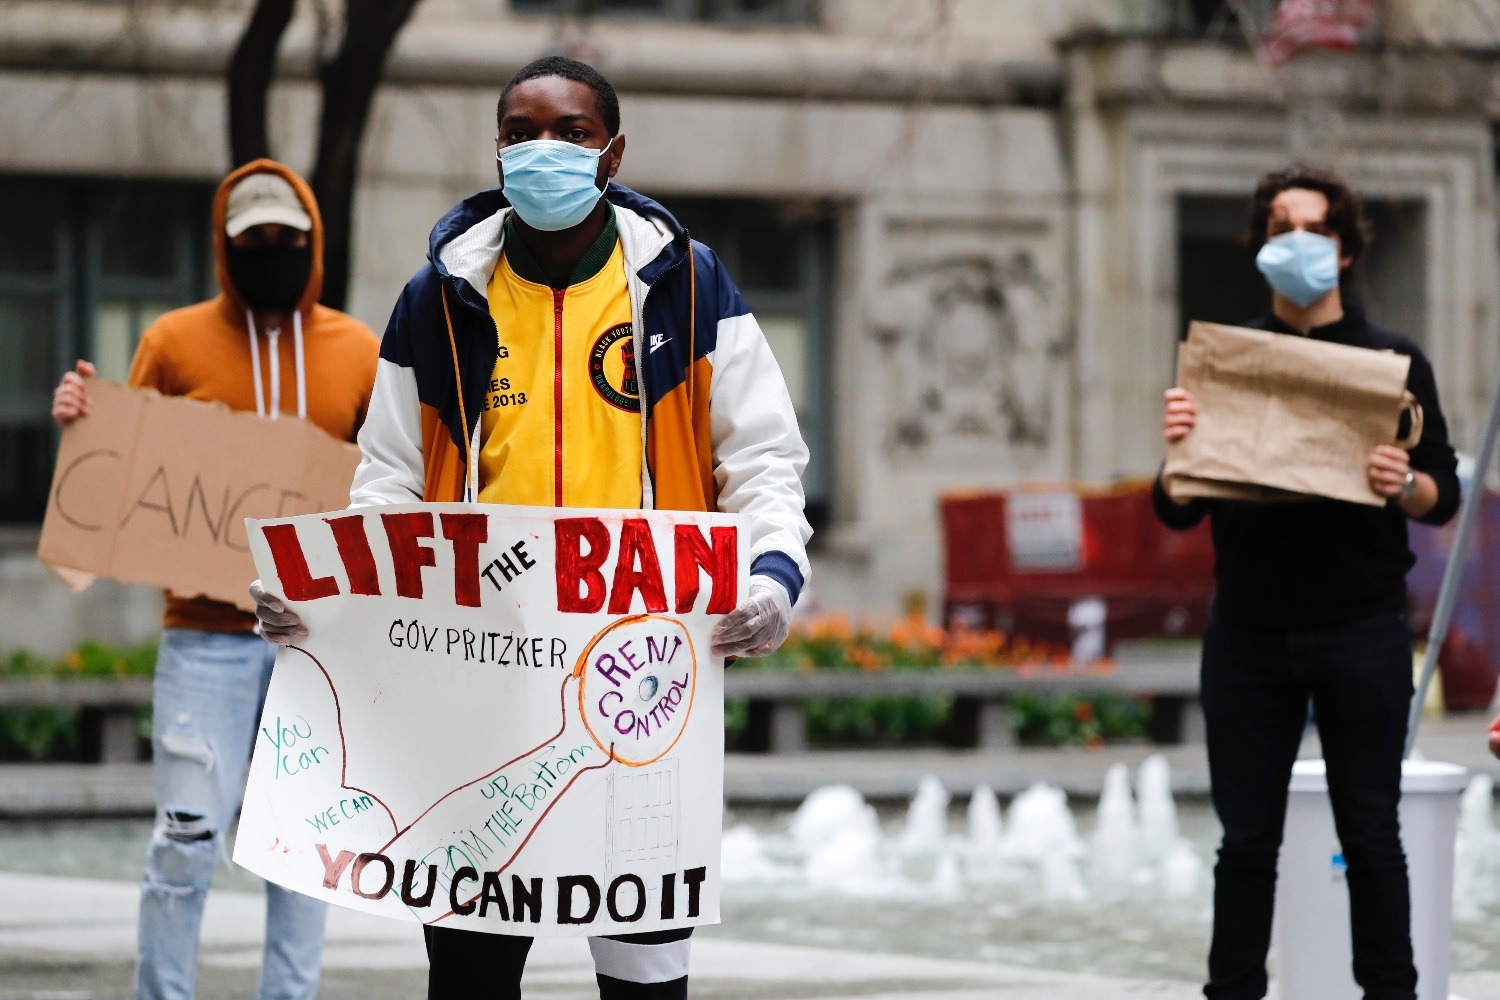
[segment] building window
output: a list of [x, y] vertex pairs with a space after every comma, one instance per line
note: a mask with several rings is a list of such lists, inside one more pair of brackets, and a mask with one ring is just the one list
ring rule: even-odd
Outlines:
[[59, 377], [79, 357], [93, 359], [101, 376], [123, 381], [142, 330], [162, 312], [206, 297], [212, 282], [208, 242], [211, 187], [205, 185], [0, 177], [0, 522], [39, 522], [45, 509], [58, 437], [50, 419], [51, 390]]
[[517, 14], [538, 14], [611, 17], [644, 17], [723, 24], [770, 25], [787, 24], [812, 24], [818, 21], [818, 0], [511, 0], [511, 9]]
[[661, 200], [695, 238], [712, 248], [722, 260], [756, 318], [782, 370], [812, 459], [804, 478], [809, 519], [817, 529], [827, 524], [833, 472], [829, 350], [832, 313], [832, 206], [822, 202], [777, 202], [729, 198], [667, 197]]
[[1156, 0], [1155, 22], [1170, 33], [1181, 37], [1239, 41], [1244, 41], [1246, 24], [1255, 29], [1264, 29], [1280, 0]]

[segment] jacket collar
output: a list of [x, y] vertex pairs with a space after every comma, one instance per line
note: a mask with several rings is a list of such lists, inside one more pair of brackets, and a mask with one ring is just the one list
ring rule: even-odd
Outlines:
[[564, 288], [583, 283], [601, 272], [612, 257], [615, 246], [619, 243], [618, 225], [615, 218], [616, 210], [606, 202], [605, 222], [599, 234], [577, 263], [563, 285], [553, 286], [540, 264], [522, 239], [518, 237], [515, 224], [518, 217], [513, 213], [507, 213], [503, 239], [508, 243], [504, 255], [509, 266], [520, 279], [543, 287]]
[[[1344, 307], [1344, 315], [1335, 322], [1312, 328], [1307, 334], [1308, 338], [1318, 340], [1347, 344], [1361, 342], [1368, 327], [1368, 320], [1364, 310], [1360, 305], [1349, 304]], [[1267, 317], [1266, 328], [1274, 332], [1301, 336], [1301, 332], [1286, 324], [1273, 312]]]
[[[467, 283], [482, 300], [487, 298], [487, 288], [503, 246], [505, 216], [511, 209], [498, 186], [475, 194], [461, 201], [438, 222], [430, 234], [428, 258], [439, 274]], [[628, 188], [611, 182], [605, 196], [617, 210], [616, 220], [627, 266], [648, 286], [686, 255], [689, 236], [677, 220], [660, 204]]]

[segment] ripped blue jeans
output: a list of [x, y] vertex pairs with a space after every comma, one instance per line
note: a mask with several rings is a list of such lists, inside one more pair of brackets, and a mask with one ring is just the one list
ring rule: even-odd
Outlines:
[[[143, 1000], [190, 1000], [194, 993], [201, 920], [217, 860], [225, 855], [225, 837], [241, 802], [250, 755], [275, 658], [275, 647], [254, 634], [168, 629], [163, 632], [154, 680], [153, 772], [156, 800], [156, 820], [147, 854], [142, 889], [138, 934], [137, 996]], [[265, 946], [257, 1000], [310, 1000], [316, 994], [326, 911], [322, 902], [268, 883]]]

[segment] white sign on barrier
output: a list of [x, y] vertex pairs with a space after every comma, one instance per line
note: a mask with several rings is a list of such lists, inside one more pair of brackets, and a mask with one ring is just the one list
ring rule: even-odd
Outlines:
[[744, 595], [749, 544], [735, 517], [717, 514], [420, 503], [250, 522], [249, 537], [260, 578], [302, 616], [310, 635], [279, 654], [257, 739], [233, 860], [278, 884], [344, 906], [398, 918], [498, 933], [565, 936], [643, 932], [718, 921], [723, 749], [723, 662], [708, 653], [711, 629]]
[[1083, 564], [1082, 506], [1078, 495], [1068, 492], [1024, 493], [1015, 492], [1006, 497], [1006, 535], [1011, 567], [1016, 572], [1067, 572], [1079, 570]]

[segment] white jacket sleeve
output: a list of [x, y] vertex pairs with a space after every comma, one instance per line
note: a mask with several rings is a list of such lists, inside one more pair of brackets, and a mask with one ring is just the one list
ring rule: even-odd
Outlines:
[[805, 545], [813, 533], [805, 517], [802, 475], [809, 459], [782, 372], [752, 314], [747, 313], [718, 320], [716, 346], [711, 358], [713, 369], [710, 404], [710, 423], [720, 510], [748, 516], [751, 530], [751, 561], [769, 552], [781, 552], [795, 562], [805, 582], [811, 574]]
[[422, 448], [422, 420], [416, 380], [412, 370], [382, 358], [379, 362], [365, 421], [358, 436], [361, 457], [350, 491], [350, 507], [421, 502], [425, 491], [425, 475]]

